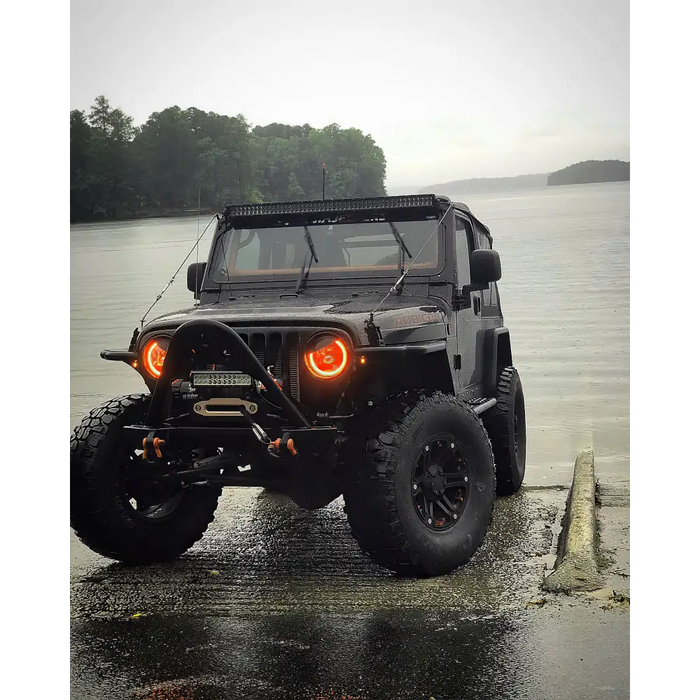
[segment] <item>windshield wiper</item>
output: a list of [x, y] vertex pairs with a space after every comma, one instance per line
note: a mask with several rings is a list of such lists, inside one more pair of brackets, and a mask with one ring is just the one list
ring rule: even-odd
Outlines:
[[309, 255], [305, 257], [300, 270], [299, 278], [296, 289], [297, 295], [305, 287], [309, 274], [312, 262], [319, 262], [308, 226], [304, 226], [304, 234], [305, 240], [309, 249]]
[[403, 239], [397, 228], [393, 222], [387, 222], [389, 225], [400, 249], [400, 275], [401, 285], [398, 289], [399, 294], [403, 286], [403, 282], [405, 263], [405, 255], [412, 259], [413, 257]]
[[451, 203], [426, 240], [407, 269], [401, 273], [399, 277], [387, 293], [370, 313], [368, 319], [365, 323], [367, 330], [373, 344], [383, 345], [383, 341], [380, 329], [374, 322], [374, 315], [390, 295], [399, 291], [403, 284], [405, 277], [408, 275], [416, 261], [421, 255], [447, 216], [453, 210], [453, 206]]

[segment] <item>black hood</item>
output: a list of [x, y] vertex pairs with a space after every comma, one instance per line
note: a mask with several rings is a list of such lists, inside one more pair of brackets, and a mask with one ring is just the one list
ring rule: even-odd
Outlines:
[[[296, 325], [341, 328], [349, 332], [358, 346], [369, 344], [366, 325], [370, 313], [379, 303], [387, 291], [360, 291], [349, 294], [347, 289], [335, 294], [327, 288], [315, 290], [308, 289], [301, 295], [260, 292], [238, 295], [232, 300], [195, 306], [163, 315], [149, 322], [144, 328], [144, 333], [159, 330], [173, 330], [186, 321], [201, 319], [214, 319], [235, 327], [275, 326], [291, 328]], [[392, 295], [384, 301], [374, 316], [374, 322], [380, 328], [385, 344], [395, 344], [444, 339], [451, 311], [442, 299], [421, 297], [405, 293], [401, 295]]]

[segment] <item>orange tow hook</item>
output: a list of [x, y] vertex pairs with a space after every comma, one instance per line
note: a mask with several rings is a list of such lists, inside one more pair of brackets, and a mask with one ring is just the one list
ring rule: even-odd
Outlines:
[[283, 444], [289, 453], [293, 456], [297, 456], [298, 452], [295, 447], [293, 439], [290, 436], [287, 440], [283, 442], [284, 438], [278, 438], [270, 443], [268, 447], [269, 451], [276, 454], [279, 454]]
[[[166, 445], [166, 440], [156, 437], [153, 440], [153, 447], [157, 458], [162, 458], [163, 456], [162, 452], [160, 448]], [[143, 447], [143, 451], [142, 456], [143, 459], [148, 459], [147, 452], [147, 444], [148, 438], [144, 438], [142, 443]]]

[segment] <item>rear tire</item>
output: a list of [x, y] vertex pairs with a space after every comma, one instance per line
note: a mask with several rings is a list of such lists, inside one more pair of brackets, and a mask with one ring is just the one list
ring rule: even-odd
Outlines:
[[71, 437], [72, 436], [68, 435], [67, 447], [68, 465], [68, 474], [66, 478], [66, 506], [68, 517], [68, 525], [70, 525], [71, 501], [71, 496], [72, 490], [70, 484], [71, 479], [70, 476], [70, 447]]
[[514, 367], [504, 367], [500, 373], [497, 388], [497, 405], [482, 415], [484, 423], [492, 443], [497, 475], [497, 492], [499, 496], [506, 496], [517, 492], [523, 483], [526, 464], [526, 426], [524, 396], [518, 372]]
[[92, 410], [72, 432], [70, 466], [71, 494], [70, 522], [77, 536], [91, 549], [102, 555], [130, 564], [145, 564], [170, 560], [182, 554], [200, 539], [213, 519], [222, 487], [180, 489], [168, 494], [166, 500], [144, 507], [130, 495], [127, 477], [135, 470], [147, 467], [123, 437], [122, 427], [143, 422], [151, 397], [147, 395], [131, 395], [113, 399]]
[[[469, 561], [484, 539], [490, 523], [495, 494], [495, 471], [489, 438], [481, 422], [467, 404], [453, 396], [437, 393], [427, 396], [406, 393], [393, 398], [369, 416], [367, 433], [359, 441], [358, 454], [352, 459], [345, 459], [350, 474], [344, 497], [351, 531], [361, 548], [376, 563], [403, 575], [426, 576], [445, 574]], [[447, 503], [455, 507], [453, 514], [438, 504], [441, 485], [464, 482], [462, 487], [446, 486]]]

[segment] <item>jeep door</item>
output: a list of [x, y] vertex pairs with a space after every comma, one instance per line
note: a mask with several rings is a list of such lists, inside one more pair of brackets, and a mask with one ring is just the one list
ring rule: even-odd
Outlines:
[[[455, 368], [459, 384], [459, 393], [468, 397], [479, 395], [480, 373], [476, 370], [480, 363], [476, 360], [482, 326], [482, 298], [480, 290], [463, 297], [459, 293], [455, 295], [455, 313], [457, 328], [457, 356], [455, 360]], [[475, 246], [474, 233], [470, 222], [456, 214], [455, 219], [455, 248], [457, 268], [457, 291], [460, 292], [463, 286], [471, 283], [469, 257]]]

